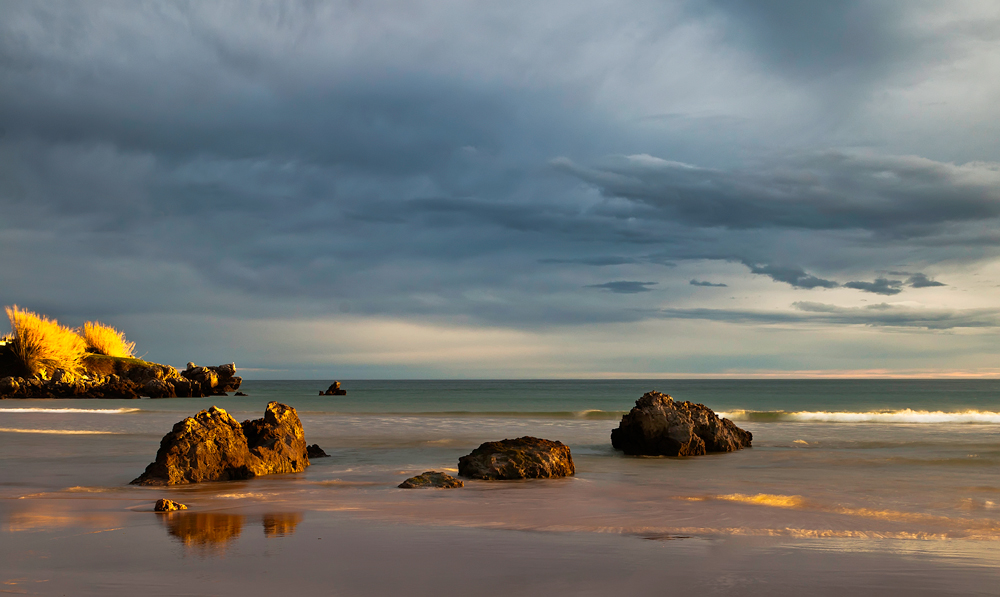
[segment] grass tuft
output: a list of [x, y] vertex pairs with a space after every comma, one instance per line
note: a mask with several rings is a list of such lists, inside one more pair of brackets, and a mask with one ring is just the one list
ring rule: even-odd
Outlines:
[[135, 343], [127, 341], [124, 332], [119, 331], [112, 327], [98, 322], [86, 322], [82, 329], [82, 335], [86, 345], [86, 350], [92, 353], [114, 357], [135, 358]]
[[56, 369], [63, 369], [69, 372], [76, 373], [80, 371], [86, 343], [74, 330], [60, 325], [55, 321], [13, 305], [5, 308], [12, 329], [11, 338], [11, 346], [16, 359], [26, 375], [31, 376], [44, 372], [51, 373]]

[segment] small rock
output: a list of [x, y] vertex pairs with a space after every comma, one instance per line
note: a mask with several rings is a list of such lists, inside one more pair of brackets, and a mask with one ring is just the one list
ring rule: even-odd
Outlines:
[[318, 444], [307, 445], [307, 454], [310, 459], [315, 458], [330, 457]]
[[154, 511], [159, 512], [167, 512], [179, 510], [186, 510], [187, 506], [169, 499], [160, 499], [155, 503]]
[[235, 392], [234, 396], [245, 397], [249, 395], [245, 393], [240, 391], [236, 391], [238, 392]]
[[479, 479], [500, 480], [561, 477], [575, 474], [575, 468], [569, 448], [560, 442], [526, 436], [520, 438], [484, 443], [471, 453], [460, 458], [458, 466], [460, 476]]
[[434, 471], [426, 471], [421, 474], [407, 479], [397, 486], [400, 488], [457, 488], [464, 487], [464, 482], [451, 476], [447, 473]]
[[341, 385], [339, 381], [334, 381], [325, 392], [320, 392], [320, 395], [346, 395], [346, 390], [341, 389]]

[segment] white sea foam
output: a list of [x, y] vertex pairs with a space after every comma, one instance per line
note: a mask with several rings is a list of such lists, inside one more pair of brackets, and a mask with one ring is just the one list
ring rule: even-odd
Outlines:
[[936, 424], [947, 423], [970, 423], [993, 424], [1000, 423], [1000, 412], [970, 410], [958, 412], [932, 411], [921, 411], [909, 409], [891, 411], [850, 412], [836, 411], [800, 411], [796, 412], [774, 411], [736, 411], [719, 413], [719, 416], [740, 421], [754, 421], [761, 422], [776, 421], [866, 423]]
[[118, 432], [89, 430], [47, 429], [33, 429], [11, 428], [0, 428], [0, 433], [24, 433], [45, 434], [68, 435], [87, 435], [110, 434], [118, 434]]
[[122, 414], [140, 412], [140, 408], [97, 409], [68, 408], [4, 408], [0, 410], [0, 414], [5, 413], [35, 413], [58, 414]]

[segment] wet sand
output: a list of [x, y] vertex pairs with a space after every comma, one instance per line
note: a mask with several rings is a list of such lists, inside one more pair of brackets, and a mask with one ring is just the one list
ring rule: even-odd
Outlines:
[[[518, 531], [493, 519], [475, 520], [459, 513], [447, 521], [440, 511], [423, 522], [379, 504], [345, 506], [333, 500], [321, 510], [288, 510], [252, 496], [235, 498], [231, 507], [213, 507], [218, 498], [195, 499], [191, 511], [153, 513], [151, 500], [97, 495], [87, 497], [52, 494], [0, 502], [0, 515], [4, 521], [0, 544], [1, 592], [31, 595], [260, 595], [289, 592], [300, 595], [434, 595], [459, 593], [481, 595], [606, 595], [621, 591], [631, 595], [694, 594], [761, 595], [993, 595], [1000, 581], [994, 542], [958, 540], [944, 542], [878, 538], [765, 536], [663, 533], [653, 529], [602, 529], [576, 530], [554, 527]], [[403, 499], [447, 509], [452, 500], [444, 490], [401, 492]]]

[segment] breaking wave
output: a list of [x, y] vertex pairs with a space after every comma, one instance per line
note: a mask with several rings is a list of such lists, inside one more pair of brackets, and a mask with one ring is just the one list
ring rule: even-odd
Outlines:
[[120, 434], [117, 432], [108, 431], [86, 430], [48, 429], [33, 429], [11, 428], [0, 428], [0, 433], [24, 433], [43, 434], [66, 435], [93, 435]]
[[764, 411], [736, 410], [728, 412], [719, 412], [720, 416], [736, 421], [765, 422], [820, 422], [843, 423], [884, 423], [923, 424], [959, 423], [1000, 424], [1000, 412], [970, 410], [958, 412], [930, 411], [921, 411], [909, 409], [891, 411], [852, 412], [822, 411], [800, 411], [796, 412], [782, 411]]

